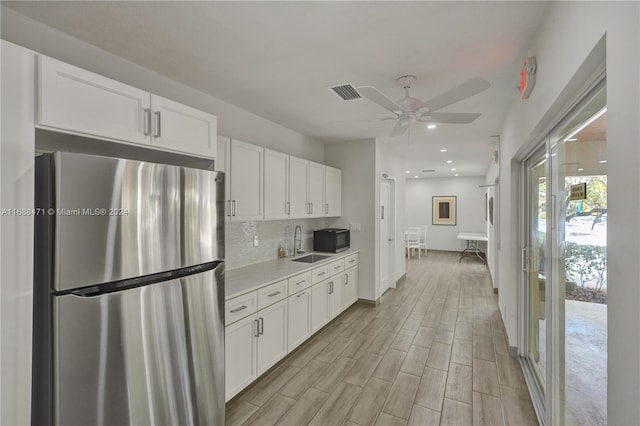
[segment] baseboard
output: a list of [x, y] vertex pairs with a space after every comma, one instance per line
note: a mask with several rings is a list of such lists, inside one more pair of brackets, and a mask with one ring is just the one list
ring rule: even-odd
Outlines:
[[517, 347], [513, 346], [508, 346], [508, 351], [509, 355], [513, 358], [518, 358], [518, 352]]
[[372, 300], [359, 298], [357, 302], [363, 304], [375, 307], [379, 305], [380, 305], [380, 301], [379, 297], [377, 300]]

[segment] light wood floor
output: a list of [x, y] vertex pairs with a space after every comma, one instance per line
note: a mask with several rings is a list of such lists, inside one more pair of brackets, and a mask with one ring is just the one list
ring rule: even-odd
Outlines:
[[388, 290], [378, 308], [360, 304], [352, 306], [277, 367], [250, 387], [227, 407], [227, 425], [430, 425], [536, 425], [537, 421], [519, 364], [509, 356], [502, 321], [486, 267], [478, 261], [466, 258], [460, 265], [456, 253], [430, 252], [426, 258], [408, 261], [406, 280], [396, 289]]

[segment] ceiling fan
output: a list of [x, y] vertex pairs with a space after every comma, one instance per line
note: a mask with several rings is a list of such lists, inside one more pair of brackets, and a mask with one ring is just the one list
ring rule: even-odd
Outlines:
[[358, 93], [375, 103], [392, 112], [395, 116], [378, 119], [379, 121], [398, 120], [391, 132], [390, 136], [394, 137], [403, 134], [416, 122], [463, 124], [471, 123], [479, 117], [481, 113], [468, 113], [436, 112], [439, 110], [490, 88], [490, 83], [484, 79], [476, 77], [433, 98], [424, 102], [409, 95], [409, 91], [418, 79], [412, 75], [401, 76], [396, 80], [399, 86], [405, 90], [405, 97], [395, 102], [389, 98], [373, 86], [363, 86], [357, 88]]

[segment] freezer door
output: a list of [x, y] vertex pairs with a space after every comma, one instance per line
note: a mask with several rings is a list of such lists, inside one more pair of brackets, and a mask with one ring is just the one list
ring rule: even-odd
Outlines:
[[[46, 210], [56, 213], [50, 217], [55, 225], [53, 285], [55, 291], [60, 291], [167, 271], [223, 259], [224, 255], [224, 218], [223, 214], [224, 185], [222, 173], [167, 165], [70, 153], [54, 153], [53, 157], [54, 181], [52, 203]], [[38, 186], [46, 189], [47, 179], [38, 177]]]
[[92, 297], [82, 297], [71, 294], [54, 297], [54, 407], [55, 425], [224, 425], [224, 419], [224, 289], [224, 264], [220, 262], [215, 269], [169, 281]]

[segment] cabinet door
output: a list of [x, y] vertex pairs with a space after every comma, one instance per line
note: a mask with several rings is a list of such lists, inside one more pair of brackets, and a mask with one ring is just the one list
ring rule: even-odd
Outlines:
[[263, 220], [263, 158], [264, 148], [235, 140], [232, 140], [231, 145], [230, 184], [230, 195], [232, 215], [231, 221]]
[[156, 95], [151, 95], [152, 125], [152, 145], [175, 151], [212, 158], [216, 158], [217, 144], [217, 118], [213, 115], [184, 105]]
[[226, 402], [249, 384], [257, 377], [257, 367], [256, 360], [258, 336], [257, 338], [257, 315], [252, 315], [225, 328], [225, 378]]
[[329, 314], [331, 320], [333, 318], [343, 311], [344, 307], [343, 296], [343, 274], [340, 274], [333, 277], [329, 280], [330, 287], [329, 292]]
[[229, 200], [230, 192], [230, 147], [231, 141], [229, 138], [222, 136], [218, 136], [217, 141], [217, 152], [215, 162], [215, 170], [225, 172], [225, 197], [224, 195], [225, 203], [225, 221], [229, 221], [231, 212]]
[[308, 188], [308, 178], [309, 162], [292, 156], [290, 158], [289, 187], [290, 217], [293, 218], [301, 218], [309, 216], [308, 199], [307, 200]]
[[311, 290], [311, 320], [312, 334], [326, 324], [329, 320], [329, 296], [330, 286], [329, 284], [330, 280], [326, 280], [313, 286]]
[[324, 180], [325, 166], [317, 163], [309, 162], [309, 195], [308, 199], [311, 211], [310, 217], [320, 217], [325, 216], [324, 189]]
[[284, 154], [271, 150], [265, 149], [264, 158], [264, 219], [285, 219], [289, 217], [289, 155]]
[[358, 274], [358, 268], [352, 268], [345, 271], [343, 276], [344, 280], [343, 292], [344, 296], [344, 305], [345, 309], [357, 301], [357, 296]]
[[309, 337], [311, 333], [311, 327], [310, 304], [311, 299], [309, 290], [306, 290], [299, 293], [288, 298], [288, 350], [291, 351], [294, 349]]
[[287, 354], [288, 350], [287, 341], [287, 327], [288, 323], [287, 314], [287, 300], [283, 300], [275, 304], [258, 312], [258, 319], [260, 328], [258, 341], [257, 362], [258, 376], [272, 366]]
[[39, 55], [38, 63], [37, 125], [102, 138], [119, 140], [148, 145], [151, 139], [147, 118], [150, 113], [150, 94], [146, 92], [105, 77], [44, 56]]
[[325, 167], [325, 215], [335, 217], [341, 215], [342, 170], [330, 167]]

